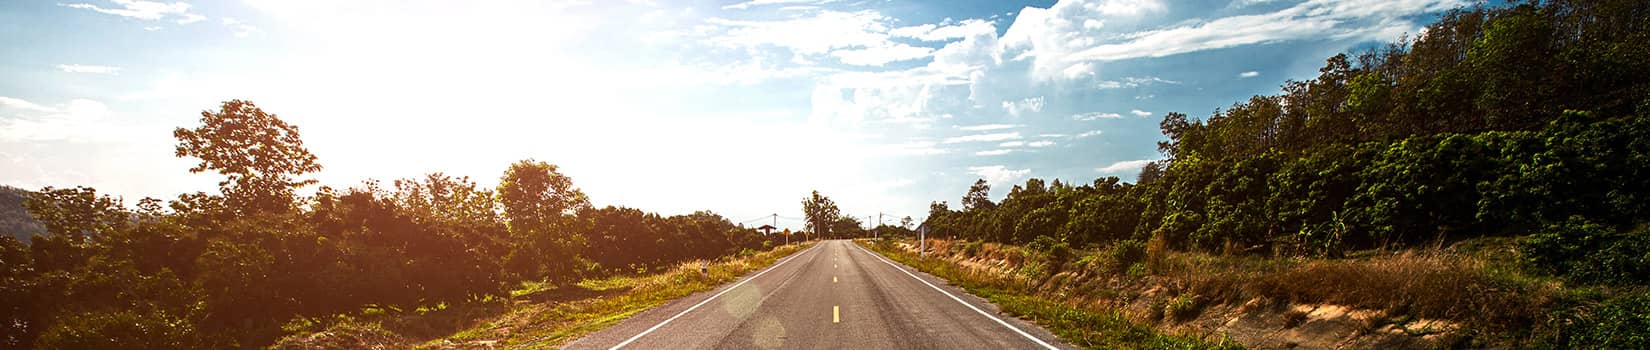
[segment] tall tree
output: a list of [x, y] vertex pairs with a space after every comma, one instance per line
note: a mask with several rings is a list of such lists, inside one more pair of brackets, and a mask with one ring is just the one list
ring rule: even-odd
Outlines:
[[803, 199], [802, 204], [805, 217], [807, 221], [806, 225], [809, 230], [815, 233], [822, 236], [831, 234], [832, 228], [841, 216], [840, 210], [832, 200], [815, 190], [811, 193], [810, 197]]
[[518, 241], [518, 248], [507, 261], [513, 272], [532, 275], [545, 275], [554, 280], [563, 275], [572, 272], [576, 249], [583, 245], [583, 238], [574, 229], [575, 221], [573, 215], [589, 206], [586, 195], [573, 186], [571, 178], [558, 172], [556, 166], [545, 162], [528, 159], [512, 164], [502, 177], [497, 193], [503, 208], [509, 231]]
[[321, 170], [316, 157], [304, 147], [297, 127], [286, 123], [274, 114], [266, 113], [249, 101], [233, 100], [223, 102], [219, 111], [201, 111], [202, 125], [194, 129], [176, 128], [173, 133], [179, 141], [176, 150], [176, 157], [196, 157], [201, 162], [189, 171], [196, 173], [212, 170], [226, 176], [219, 184], [231, 208], [243, 213], [256, 211], [287, 212], [295, 207], [295, 188], [315, 183], [314, 179], [296, 180], [299, 176]]
[[993, 208], [994, 206], [989, 197], [990, 185], [983, 179], [978, 179], [970, 188], [963, 198], [962, 203], [965, 211], [985, 210]]

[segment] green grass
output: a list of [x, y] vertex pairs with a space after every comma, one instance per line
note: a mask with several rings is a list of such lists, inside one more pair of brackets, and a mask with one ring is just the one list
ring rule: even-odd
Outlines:
[[1021, 279], [976, 272], [942, 259], [921, 259], [890, 244], [876, 244], [856, 242], [891, 259], [945, 279], [975, 295], [982, 297], [999, 306], [1005, 312], [1040, 325], [1068, 343], [1090, 349], [1233, 349], [1242, 348], [1237, 343], [1227, 341], [1212, 343], [1193, 338], [1160, 333], [1150, 326], [1133, 322], [1116, 310], [1103, 310], [1040, 297], [1031, 292], [1035, 288]]

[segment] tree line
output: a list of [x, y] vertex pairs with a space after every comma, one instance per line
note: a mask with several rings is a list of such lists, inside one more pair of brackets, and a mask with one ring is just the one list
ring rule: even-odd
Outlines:
[[[1331, 56], [1315, 80], [1285, 82], [1279, 95], [1256, 96], [1201, 119], [1170, 112], [1159, 125], [1167, 140], [1158, 144], [1164, 159], [1145, 166], [1134, 184], [1108, 176], [1083, 185], [1035, 179], [1013, 186], [1001, 203], [989, 200], [990, 184], [979, 180], [964, 195], [957, 210], [941, 200], [933, 203], [925, 223], [934, 235], [974, 240], [1079, 247], [1156, 244], [1170, 248], [1222, 252], [1339, 257], [1348, 250], [1437, 244], [1465, 238], [1545, 232], [1626, 231], [1643, 222], [1650, 206], [1650, 121], [1640, 117], [1650, 114], [1650, 20], [1650, 3], [1632, 0], [1560, 0], [1455, 9], [1444, 14], [1420, 35], [1350, 55]], [[1648, 269], [1628, 273], [1621, 281], [1649, 281]], [[1625, 264], [1650, 268], [1650, 262], [1629, 254]]]
[[0, 348], [167, 349], [261, 347], [283, 334], [282, 325], [295, 318], [347, 313], [367, 307], [406, 309], [506, 297], [510, 288], [526, 280], [564, 284], [585, 277], [662, 268], [686, 261], [763, 248], [777, 241], [708, 211], [670, 217], [625, 207], [594, 208], [581, 190], [553, 164], [527, 159], [508, 166], [496, 188], [481, 187], [469, 179], [437, 173], [385, 184], [374, 180], [345, 190], [321, 186], [313, 196], [298, 196], [300, 188], [316, 183], [304, 177], [322, 167], [303, 145], [298, 128], [244, 100], [224, 101], [219, 111], [202, 111], [200, 127], [175, 129], [176, 155], [200, 160], [190, 171], [220, 173], [219, 193], [191, 192], [171, 201], [143, 198], [134, 209], [91, 188], [47, 188], [29, 194], [25, 205], [46, 231], [26, 244], [8, 235], [0, 237]]

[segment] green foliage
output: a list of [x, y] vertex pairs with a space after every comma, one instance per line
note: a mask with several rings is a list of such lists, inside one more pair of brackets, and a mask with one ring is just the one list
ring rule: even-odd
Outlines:
[[274, 114], [266, 113], [249, 101], [233, 100], [223, 102], [219, 111], [201, 111], [201, 127], [193, 129], [178, 128], [172, 133], [180, 141], [176, 148], [176, 157], [196, 157], [201, 161], [190, 170], [193, 174], [211, 170], [226, 177], [219, 185], [228, 203], [244, 213], [263, 211], [283, 212], [293, 208], [296, 187], [315, 183], [315, 180], [297, 180], [293, 177], [322, 170], [315, 156], [304, 147], [297, 127], [286, 123]]
[[1504, 7], [1474, 7], [1447, 12], [1422, 35], [1356, 54], [1328, 57], [1315, 79], [1285, 82], [1280, 95], [1252, 97], [1201, 120], [1169, 112], [1159, 125], [1166, 140], [1158, 144], [1166, 159], [1144, 168], [1138, 184], [1119, 183], [1115, 178], [1096, 179], [1090, 186], [1046, 185], [1043, 179], [1029, 179], [998, 203], [989, 201], [990, 185], [978, 180], [965, 192], [962, 211], [935, 201], [925, 223], [936, 237], [1020, 244], [1032, 243], [1044, 236], [1079, 247], [1105, 246], [1118, 241], [1158, 239], [1168, 247], [1193, 250], [1338, 256], [1353, 250], [1439, 244], [1481, 236], [1521, 234], [1579, 215], [1618, 228], [1642, 222], [1650, 207], [1650, 121], [1631, 115], [1650, 95], [1650, 28], [1641, 24], [1650, 3], [1621, 0], [1591, 2], [1543, 2]]
[[219, 348], [262, 347], [287, 332], [313, 327], [288, 322], [370, 310], [411, 310], [500, 300], [510, 286], [529, 279], [553, 286], [569, 283], [580, 273], [613, 273], [592, 267], [597, 263], [646, 271], [693, 259], [723, 256], [773, 242], [710, 212], [668, 217], [622, 209], [593, 210], [571, 181], [551, 164], [527, 160], [511, 165], [496, 191], [482, 188], [467, 178], [439, 174], [394, 181], [394, 189], [381, 188], [376, 180], [341, 191], [323, 186], [313, 197], [299, 198], [295, 191], [313, 181], [295, 179], [320, 168], [292, 126], [244, 101], [226, 101], [221, 112], [203, 112], [201, 127], [176, 130], [178, 156], [200, 159], [193, 172], [212, 170], [225, 176], [218, 194], [183, 194], [164, 208], [160, 200], [142, 199], [135, 212], [91, 188], [45, 189], [29, 194], [25, 206], [46, 230], [26, 245], [8, 235], [0, 237], [0, 348]]
[[801, 201], [807, 229], [820, 237], [827, 237], [840, 238], [847, 237], [848, 232], [834, 232], [835, 224], [844, 219], [837, 205], [828, 197], [821, 194], [816, 190], [808, 197]]
[[511, 272], [525, 276], [548, 276], [555, 280], [562, 280], [575, 273], [574, 265], [577, 247], [584, 245], [584, 237], [577, 232], [575, 213], [589, 206], [587, 196], [573, 186], [572, 179], [560, 173], [555, 165], [540, 161], [524, 160], [511, 165], [500, 180], [497, 193], [511, 237], [522, 244], [506, 258], [506, 266]]
[[132, 310], [128, 309], [64, 315], [63, 320], [42, 334], [35, 345], [40, 348], [53, 349], [174, 349], [207, 347], [197, 342], [195, 331], [190, 323], [173, 315], [153, 310]]
[[1131, 239], [1116, 242], [1109, 249], [1105, 251], [1106, 257], [1106, 267], [1109, 271], [1116, 272], [1123, 272], [1136, 266], [1141, 264], [1145, 260], [1147, 247], [1146, 243], [1138, 240]]
[[1574, 349], [1615, 349], [1640, 347], [1650, 342], [1650, 293], [1638, 293], [1613, 297], [1591, 306], [1589, 311], [1568, 315], [1562, 330], [1547, 344], [1540, 344], [1545, 347]]
[[1550, 274], [1560, 275], [1577, 282], [1596, 284], [1641, 284], [1650, 281], [1650, 228], [1629, 232], [1622, 232], [1610, 227], [1592, 222], [1577, 216], [1564, 223], [1551, 225], [1543, 232], [1531, 235], [1519, 244], [1522, 259], [1530, 268]]

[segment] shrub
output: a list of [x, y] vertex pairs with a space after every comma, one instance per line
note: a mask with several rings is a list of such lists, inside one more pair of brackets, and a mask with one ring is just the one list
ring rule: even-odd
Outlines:
[[1136, 263], [1129, 265], [1126, 274], [1131, 277], [1137, 278], [1146, 276], [1148, 273], [1147, 269], [1144, 263]]
[[1650, 230], [1640, 230], [1632, 232], [1621, 232], [1604, 225], [1595, 223], [1580, 217], [1572, 217], [1564, 223], [1551, 225], [1542, 233], [1532, 235], [1519, 244], [1523, 261], [1529, 268], [1550, 274], [1559, 275], [1576, 282], [1619, 285], [1643, 283], [1650, 280], [1650, 254], [1644, 253], [1650, 250]]
[[1049, 236], [1043, 235], [1034, 239], [1026, 248], [1040, 253], [1047, 261], [1050, 267], [1057, 269], [1073, 259], [1073, 252], [1067, 243]]
[[1557, 344], [1549, 344], [1557, 348], [1584, 349], [1609, 349], [1641, 347], [1650, 343], [1650, 292], [1633, 295], [1627, 295], [1608, 299], [1596, 306], [1590, 314], [1570, 318], [1569, 332], [1560, 332]]
[[981, 253], [983, 246], [983, 242], [980, 241], [966, 242], [963, 247], [963, 252], [966, 256], [971, 257], [977, 256]]
[[1108, 253], [1108, 263], [1107, 268], [1113, 272], [1125, 272], [1131, 265], [1143, 261], [1146, 256], [1146, 244], [1138, 240], [1129, 239], [1117, 242], [1110, 249]]
[[202, 347], [192, 341], [196, 332], [191, 323], [159, 310], [116, 310], [81, 313], [65, 316], [55, 325], [41, 335], [36, 344], [39, 348], [64, 349], [170, 349]]
[[1168, 301], [1164, 307], [1164, 314], [1176, 321], [1185, 321], [1197, 316], [1201, 312], [1203, 298], [1193, 294], [1183, 294], [1170, 301]]

